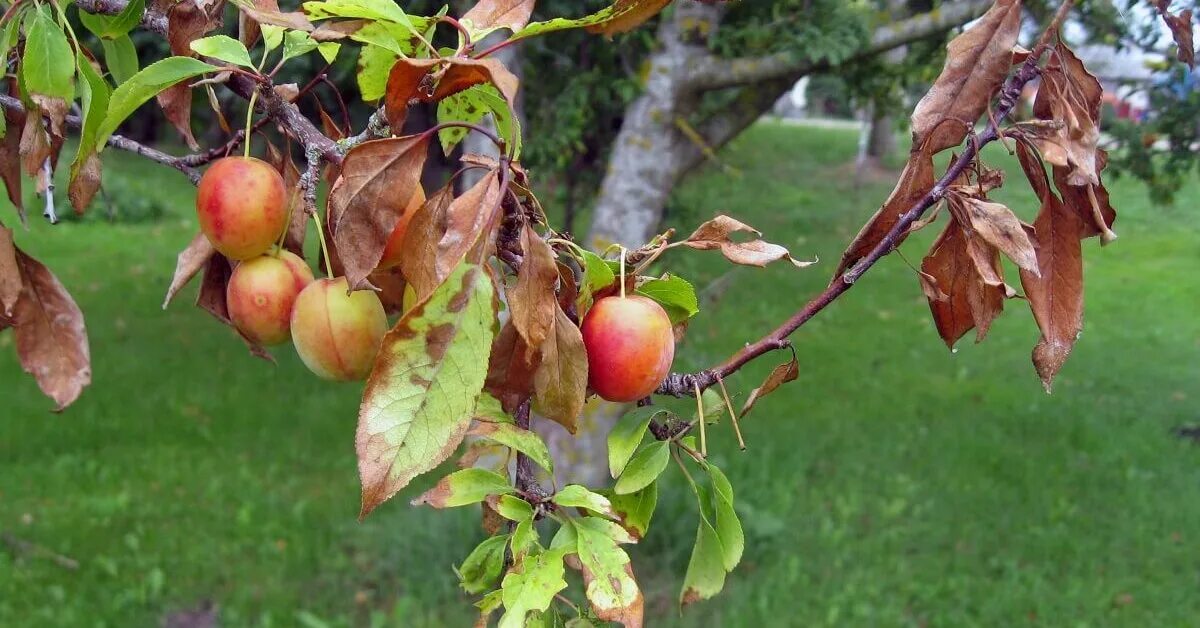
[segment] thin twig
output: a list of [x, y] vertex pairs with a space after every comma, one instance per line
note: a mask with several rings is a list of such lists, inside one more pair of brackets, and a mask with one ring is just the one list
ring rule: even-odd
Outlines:
[[733, 408], [730, 397], [724, 384], [722, 378], [718, 378], [717, 381], [720, 388], [725, 403], [731, 419], [731, 423], [733, 427], [740, 449], [744, 451], [746, 447], [740, 428], [737, 414]]

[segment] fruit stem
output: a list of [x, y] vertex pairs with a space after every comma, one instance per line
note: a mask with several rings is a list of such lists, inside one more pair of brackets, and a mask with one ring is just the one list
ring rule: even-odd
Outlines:
[[700, 454], [702, 458], [707, 458], [705, 417], [703, 399], [698, 383], [693, 382], [696, 398], [699, 428], [700, 442]]
[[626, 296], [626, 283], [625, 279], [626, 273], [626, 250], [622, 245], [619, 249], [620, 253], [620, 275], [619, 279], [620, 285], [620, 296], [623, 300]]
[[253, 114], [256, 102], [259, 92], [258, 87], [256, 86], [249, 100], [246, 117], [244, 145], [244, 157], [249, 158], [250, 156], [252, 128]]
[[321, 221], [317, 213], [313, 212], [311, 215], [315, 224], [324, 260], [325, 269], [328, 277], [333, 279], [334, 275], [328, 250]]

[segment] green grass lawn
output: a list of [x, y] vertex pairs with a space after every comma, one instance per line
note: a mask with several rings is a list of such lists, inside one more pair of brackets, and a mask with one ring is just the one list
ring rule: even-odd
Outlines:
[[[648, 625], [716, 626], [903, 625], [1189, 626], [1200, 616], [1200, 448], [1171, 436], [1171, 427], [1199, 420], [1200, 366], [1198, 185], [1187, 188], [1176, 207], [1153, 207], [1137, 183], [1111, 184], [1121, 240], [1104, 250], [1086, 241], [1087, 313], [1085, 330], [1051, 397], [1043, 393], [1028, 357], [1038, 334], [1026, 306], [1013, 300], [985, 343], [949, 353], [938, 338], [913, 273], [893, 255], [794, 338], [801, 362], [801, 378], [762, 402], [743, 426], [749, 449], [741, 454], [724, 424], [708, 434], [713, 458], [732, 478], [747, 535], [747, 554], [718, 599], [679, 611], [674, 604], [695, 531], [694, 501], [677, 472], [668, 472], [651, 536], [632, 553], [647, 596]], [[427, 477], [359, 525], [353, 441], [359, 386], [317, 382], [285, 346], [276, 368], [250, 357], [234, 335], [189, 304], [194, 286], [164, 313], [159, 307], [176, 255], [194, 233], [190, 186], [175, 172], [114, 153], [105, 179], [121, 179], [125, 195], [158, 199], [167, 207], [164, 220], [134, 225], [91, 221], [48, 227], [35, 215], [17, 243], [56, 270], [88, 315], [95, 382], [72, 409], [58, 416], [15, 360], [11, 332], [0, 335], [0, 530], [80, 561], [76, 571], [0, 548], [0, 626], [150, 626], [169, 612], [215, 602], [224, 626], [469, 625], [473, 617], [451, 569], [481, 537], [474, 509], [439, 511], [409, 507], [405, 498], [433, 482]], [[890, 189], [890, 182], [852, 184], [853, 134], [761, 124], [721, 154], [743, 176], [734, 180], [713, 170], [692, 179], [677, 193], [670, 222], [685, 231], [717, 212], [736, 215], [803, 257], [819, 256], [823, 262], [807, 271], [731, 269], [714, 253], [676, 252], [665, 262], [715, 299], [693, 324], [675, 366], [684, 371], [709, 366], [771, 328], [827, 282], [842, 248]], [[990, 151], [1014, 175], [1000, 197], [1032, 221], [1033, 198], [1006, 155]], [[768, 357], [727, 382], [740, 400], [778, 360]], [[915, 264], [934, 235], [929, 229], [904, 247]]]

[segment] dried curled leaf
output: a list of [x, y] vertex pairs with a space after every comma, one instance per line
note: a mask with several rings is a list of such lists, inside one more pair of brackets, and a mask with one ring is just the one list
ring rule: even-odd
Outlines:
[[1155, 5], [1167, 26], [1170, 30], [1178, 48], [1177, 53], [1177, 58], [1192, 68], [1196, 66], [1195, 57], [1193, 22], [1193, 9], [1189, 8], [1181, 11], [1177, 14], [1168, 13], [1169, 0], [1153, 0]]
[[[897, 222], [902, 214], [917, 204], [933, 187], [935, 182], [932, 158], [928, 152], [915, 151], [910, 154], [909, 159], [894, 189], [881, 207], [863, 227], [843, 254], [833, 278], [836, 282], [849, 269], [878, 245]], [[900, 244], [908, 234], [904, 234], [896, 245]]]
[[492, 345], [486, 382], [486, 389], [499, 400], [505, 412], [514, 412], [521, 401], [533, 394], [534, 376], [541, 363], [541, 354], [536, 352], [531, 355], [524, 340], [510, 321], [501, 328]]
[[[800, 269], [816, 263], [794, 259], [785, 247], [760, 240], [762, 233], [748, 225], [726, 215], [719, 216], [703, 224], [684, 241], [684, 245], [697, 250], [720, 250], [729, 261], [738, 264], [762, 267], [774, 261], [787, 260]], [[734, 233], [750, 233], [756, 238], [748, 241], [737, 241], [731, 238]]]
[[553, 249], [527, 224], [522, 227], [520, 242], [524, 253], [515, 285], [508, 292], [508, 303], [512, 313], [512, 321], [530, 349], [527, 357], [531, 356], [534, 348], [539, 347], [545, 342], [555, 322], [556, 311], [560, 308], [554, 291], [559, 274]]
[[407, 116], [409, 101], [421, 95], [420, 90], [430, 70], [440, 63], [440, 59], [425, 59], [399, 58], [391, 68], [386, 85], [385, 101], [385, 111], [390, 128], [396, 133], [400, 133]]
[[[196, 0], [183, 0], [170, 6], [167, 12], [168, 24], [167, 36], [171, 53], [178, 56], [195, 56], [190, 44], [194, 41], [202, 37], [219, 23], [219, 13], [214, 20]], [[157, 96], [157, 100], [166, 117], [181, 135], [191, 150], [195, 151], [199, 148], [191, 129], [191, 110], [192, 96], [190, 87], [185, 84], [177, 84], [161, 91]]]
[[208, 263], [210, 258], [216, 253], [209, 239], [201, 233], [196, 235], [185, 249], [179, 253], [173, 278], [165, 296], [162, 306], [164, 310], [181, 289]]
[[1037, 262], [1033, 247], [1020, 221], [1007, 206], [982, 199], [966, 197], [958, 199], [962, 202], [950, 204], [961, 224], [969, 225], [972, 231], [989, 244], [1003, 252], [1021, 268], [1033, 273], [1037, 273]]
[[953, 39], [948, 46], [945, 66], [935, 83], [917, 105], [912, 116], [913, 148], [933, 154], [960, 144], [985, 111], [992, 97], [1004, 80], [1011, 66], [1013, 48], [1020, 30], [1021, 4], [1020, 0], [997, 0], [993, 6], [970, 28]]
[[11, 320], [15, 330], [15, 344], [22, 368], [34, 376], [41, 390], [56, 403], [55, 411], [61, 411], [73, 403], [91, 382], [90, 353], [87, 334], [82, 313], [71, 296], [50, 270], [36, 260], [14, 247], [16, 263], [21, 277], [21, 292], [13, 307]]
[[465, 436], [476, 407], [475, 401], [484, 383], [487, 365], [480, 357], [492, 345], [493, 285], [481, 267], [462, 263], [433, 294], [404, 315], [386, 336], [364, 391], [355, 441], [362, 487], [362, 518], [405, 486], [417, 475], [432, 469], [449, 457]]
[[[957, 341], [973, 328], [977, 329], [977, 342], [984, 340], [992, 321], [1002, 312], [1006, 289], [1002, 286], [989, 285], [980, 275], [968, 250], [968, 236], [955, 220], [951, 220], [935, 242], [921, 265], [921, 270], [948, 299], [929, 298], [929, 304], [939, 335], [951, 350]], [[1002, 277], [998, 255], [993, 255], [992, 272]]]
[[1070, 169], [1067, 181], [1074, 186], [1095, 185], [1099, 183], [1098, 174], [1101, 168], [1097, 162], [1097, 153], [1100, 136], [1100, 112], [1103, 89], [1098, 79], [1087, 70], [1081, 60], [1064, 43], [1060, 42], [1053, 49], [1054, 54], [1044, 70], [1033, 108], [1034, 115], [1041, 120], [1053, 121], [1061, 124], [1041, 126], [1035, 140], [1045, 160], [1056, 166]]
[[775, 367], [760, 386], [752, 390], [741, 411], [741, 417], [744, 418], [752, 409], [759, 399], [769, 394], [784, 384], [798, 379], [799, 373], [797, 359], [793, 353], [792, 359], [788, 362]]
[[1069, 356], [1082, 328], [1083, 314], [1083, 264], [1080, 238], [1085, 225], [1077, 213], [1067, 208], [1052, 193], [1043, 198], [1043, 205], [1033, 226], [1029, 231], [1035, 246], [1040, 275], [1021, 270], [1021, 280], [1031, 309], [1042, 335], [1033, 352], [1034, 365], [1048, 393], [1055, 376]]
[[14, 244], [12, 230], [0, 224], [0, 315], [7, 318], [12, 316], [13, 309], [22, 291], [23, 282], [17, 256], [17, 251]]
[[582, 411], [586, 395], [588, 376], [588, 365], [586, 352], [580, 330], [561, 309], [556, 307], [553, 329], [539, 349], [543, 360], [534, 373], [535, 410], [558, 423], [574, 435], [577, 428], [577, 420]]
[[0, 143], [0, 178], [4, 183], [9, 201], [17, 208], [19, 214], [23, 215], [23, 204], [20, 169], [21, 143], [22, 134], [17, 130], [23, 128], [25, 124], [25, 115], [6, 109], [4, 113], [7, 131], [3, 139]]
[[534, 9], [535, 0], [479, 0], [468, 12], [462, 15], [461, 20], [465, 21], [469, 20], [474, 26], [476, 30], [485, 32], [498, 28], [506, 28], [514, 32], [520, 30], [528, 23]]

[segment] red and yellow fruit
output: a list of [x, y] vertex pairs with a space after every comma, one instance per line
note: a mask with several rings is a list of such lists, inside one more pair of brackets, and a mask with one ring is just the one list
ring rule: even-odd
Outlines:
[[205, 172], [198, 185], [196, 204], [200, 227], [217, 251], [232, 260], [245, 260], [264, 254], [275, 243], [285, 227], [288, 219], [284, 183], [278, 172], [264, 161], [247, 157], [227, 157], [217, 161]]
[[343, 276], [335, 279], [322, 278], [311, 283], [298, 295], [291, 317], [292, 339], [300, 358], [312, 372], [325, 379], [340, 381], [361, 380], [368, 376], [388, 325], [385, 311], [378, 297], [372, 291], [356, 291], [347, 295], [347, 281]]
[[248, 339], [263, 345], [276, 345], [287, 341], [290, 337], [290, 325], [293, 306], [300, 292], [315, 279], [313, 274], [302, 258], [283, 250], [276, 255], [264, 255], [241, 262], [234, 270], [227, 286], [226, 296], [229, 315], [235, 325]]
[[596, 394], [607, 400], [617, 402], [632, 402], [648, 396], [663, 382], [669, 372], [673, 360], [675, 347], [671, 321], [662, 307], [651, 299], [638, 295], [626, 297], [612, 296], [597, 300], [584, 319], [581, 329], [589, 365], [589, 385]]
[[416, 211], [425, 203], [426, 199], [423, 189], [418, 185], [405, 207], [385, 246], [381, 261], [377, 267], [381, 269], [387, 269], [399, 265], [404, 240], [409, 224]]

